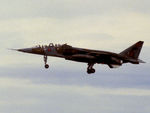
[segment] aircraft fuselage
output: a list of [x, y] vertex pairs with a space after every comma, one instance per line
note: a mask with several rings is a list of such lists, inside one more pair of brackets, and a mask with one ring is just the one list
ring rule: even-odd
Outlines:
[[69, 45], [65, 44], [61, 45], [54, 45], [51, 43], [47, 46], [38, 46], [31, 48], [18, 49], [18, 51], [35, 54], [42, 55], [44, 56], [45, 68], [47, 68], [49, 67], [47, 63], [47, 56], [50, 56], [64, 58], [64, 59], [74, 61], [88, 63], [87, 73], [88, 72], [89, 74], [95, 72], [95, 69], [93, 69], [93, 65], [96, 63], [101, 64], [106, 64], [111, 68], [119, 67], [120, 66], [124, 63], [129, 63], [136, 64], [143, 63], [143, 61], [139, 59], [138, 58], [140, 51], [142, 47], [143, 43], [144, 42], [140, 41], [138, 42], [124, 51], [118, 54], [116, 53], [104, 51], [94, 50], [81, 48], [73, 47]]

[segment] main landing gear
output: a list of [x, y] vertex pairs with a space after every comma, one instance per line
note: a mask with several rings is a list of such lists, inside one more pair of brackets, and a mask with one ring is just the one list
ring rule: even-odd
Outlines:
[[95, 69], [93, 68], [94, 64], [95, 63], [88, 63], [87, 73], [90, 74], [95, 73]]
[[47, 68], [48, 70], [49, 66], [47, 63], [47, 57], [48, 56], [44, 55], [44, 60], [46, 70]]

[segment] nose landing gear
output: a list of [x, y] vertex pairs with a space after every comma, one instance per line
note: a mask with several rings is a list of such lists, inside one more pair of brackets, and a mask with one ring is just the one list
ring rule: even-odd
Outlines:
[[48, 56], [44, 55], [44, 60], [46, 70], [47, 68], [48, 70], [49, 66], [47, 63], [47, 57]]
[[87, 73], [90, 74], [95, 73], [95, 69], [93, 68], [94, 64], [95, 63], [88, 63]]

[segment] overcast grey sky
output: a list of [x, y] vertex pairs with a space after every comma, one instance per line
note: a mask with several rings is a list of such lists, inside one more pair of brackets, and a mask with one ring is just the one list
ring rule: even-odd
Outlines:
[[[44, 1], [36, 0], [0, 0], [0, 49], [1, 53], [0, 60], [1, 58], [0, 69], [0, 113], [40, 113], [44, 112], [53, 113], [150, 113], [150, 52], [149, 53], [150, 47], [150, 1], [146, 0], [85, 0], [87, 1], [79, 0], [42, 0]], [[140, 40], [145, 41], [140, 57], [143, 60], [147, 62], [146, 64], [136, 65], [126, 64], [117, 69], [109, 69], [108, 66], [100, 65], [95, 65], [96, 73], [92, 75], [87, 75], [86, 72], [87, 65], [85, 64], [68, 61], [62, 59], [49, 57], [48, 62], [50, 65], [50, 69], [46, 70], [44, 69], [43, 56], [31, 55], [7, 50], [7, 48], [21, 48], [34, 46], [39, 44], [60, 43], [60, 44], [67, 43], [72, 45], [72, 46], [111, 51], [120, 53], [119, 52]]]

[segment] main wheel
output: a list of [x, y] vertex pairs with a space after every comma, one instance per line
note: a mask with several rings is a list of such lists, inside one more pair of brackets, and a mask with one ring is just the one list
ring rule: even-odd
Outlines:
[[49, 67], [48, 63], [47, 65], [46, 63], [45, 68], [48, 69]]
[[93, 72], [91, 73], [95, 73], [95, 69], [90, 70]]
[[95, 73], [95, 69], [88, 69], [87, 72], [89, 74]]

